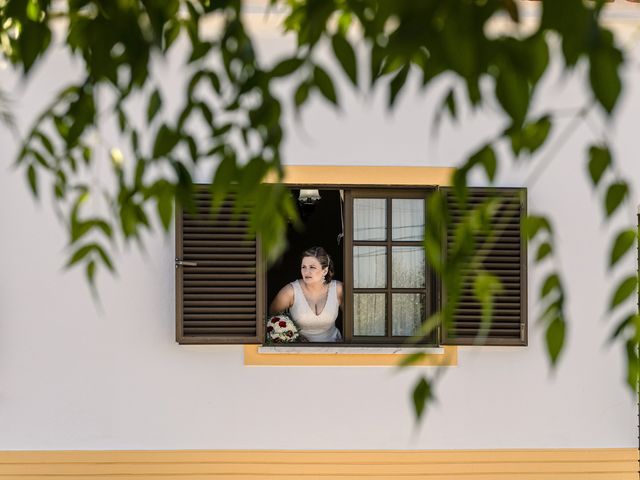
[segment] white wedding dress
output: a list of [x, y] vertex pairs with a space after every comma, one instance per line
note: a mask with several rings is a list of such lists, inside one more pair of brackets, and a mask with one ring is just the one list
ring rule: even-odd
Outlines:
[[301, 329], [300, 333], [311, 342], [335, 342], [342, 341], [342, 337], [335, 324], [338, 313], [339, 307], [336, 284], [335, 280], [330, 283], [328, 293], [326, 304], [320, 314], [316, 315], [309, 305], [298, 280], [291, 282], [294, 292], [294, 301], [290, 309], [291, 316]]

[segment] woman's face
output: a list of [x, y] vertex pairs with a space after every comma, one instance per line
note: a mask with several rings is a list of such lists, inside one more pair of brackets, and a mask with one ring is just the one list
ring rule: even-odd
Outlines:
[[328, 272], [328, 267], [323, 268], [318, 260], [314, 257], [303, 257], [301, 265], [301, 275], [304, 282], [309, 285], [316, 283], [323, 283], [324, 279], [324, 275]]

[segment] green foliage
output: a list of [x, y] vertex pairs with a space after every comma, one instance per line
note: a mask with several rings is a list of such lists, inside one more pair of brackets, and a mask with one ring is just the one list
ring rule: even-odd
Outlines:
[[621, 230], [616, 237], [610, 254], [609, 267], [612, 267], [616, 265], [620, 259], [636, 245], [637, 237], [637, 230]]
[[605, 204], [606, 213], [607, 217], [613, 216], [611, 215], [616, 211], [628, 194], [628, 185], [624, 182], [615, 182], [610, 184], [608, 188], [606, 193]]
[[[478, 246], [493, 244], [500, 234], [487, 227], [501, 205], [493, 199], [471, 210], [466, 206], [468, 175], [480, 170], [490, 184], [504, 164], [499, 143], [508, 144], [516, 159], [526, 153], [533, 162], [554, 133], [554, 112], [532, 115], [530, 108], [539, 83], [549, 66], [549, 44], [561, 44], [565, 70], [583, 62], [587, 68], [592, 101], [608, 116], [614, 112], [622, 91], [620, 76], [625, 60], [611, 33], [601, 24], [603, 2], [542, 0], [540, 24], [532, 30], [519, 30], [519, 3], [512, 0], [484, 2], [453, 0], [379, 2], [375, 1], [271, 0], [288, 8], [282, 27], [297, 38], [295, 52], [268, 65], [257, 58], [253, 41], [245, 29], [241, 1], [169, 0], [158, 2], [66, 2], [8, 0], [0, 3], [0, 55], [28, 77], [50, 48], [52, 18], [65, 17], [61, 45], [83, 62], [84, 76], [60, 91], [28, 130], [16, 161], [36, 197], [49, 185], [69, 229], [69, 266], [82, 265], [92, 286], [99, 266], [113, 271], [112, 248], [117, 239], [136, 240], [157, 222], [165, 232], [171, 228], [175, 203], [188, 210], [194, 209], [194, 172], [204, 163], [216, 166], [210, 179], [213, 215], [230, 192], [237, 193], [236, 211], [249, 213], [251, 232], [260, 236], [266, 257], [273, 260], [283, 248], [287, 224], [298, 217], [285, 187], [261, 183], [268, 174], [281, 179], [282, 105], [289, 99], [298, 113], [315, 91], [339, 109], [342, 97], [317, 50], [330, 45], [329, 54], [357, 90], [384, 88], [389, 107], [393, 108], [413, 77], [420, 78], [423, 90], [443, 79], [456, 79], [463, 88], [449, 87], [434, 115], [436, 128], [445, 114], [459, 121], [461, 104], [478, 108], [497, 105], [508, 127], [494, 138], [486, 139], [461, 165], [453, 177], [453, 191], [467, 213], [455, 233], [453, 244], [445, 256], [440, 243], [451, 222], [442, 194], [431, 195], [426, 204], [430, 225], [424, 240], [426, 258], [447, 289], [447, 304], [424, 323], [421, 335], [451, 324], [465, 271], [472, 267], [477, 271], [472, 286], [482, 306], [484, 325], [489, 326], [494, 298], [500, 290], [499, 280], [483, 270]], [[568, 327], [564, 309], [564, 289], [554, 256], [554, 233], [548, 217], [532, 214], [522, 223], [522, 232], [531, 243], [534, 261], [551, 267], [539, 290], [548, 355], [555, 366], [561, 355]], [[163, 98], [151, 74], [151, 59], [166, 58], [178, 37], [187, 42], [189, 55], [182, 67], [188, 80], [175, 119], [163, 118]], [[594, 187], [602, 194], [605, 217], [610, 219], [630, 195], [628, 184], [615, 175], [615, 161], [607, 145], [589, 147], [587, 168]], [[107, 146], [114, 188], [85, 182], [96, 163], [106, 160], [91, 139], [97, 129], [116, 125], [121, 135], [116, 144]], [[629, 346], [640, 337], [637, 317], [626, 315], [613, 332], [627, 347], [630, 380], [636, 373], [637, 352]], [[618, 232], [609, 253], [609, 267], [616, 268], [638, 239], [634, 228]], [[626, 276], [611, 295], [610, 309], [617, 309], [636, 292], [637, 278]], [[433, 396], [432, 379], [422, 378], [414, 390], [414, 405], [418, 419]], [[198, 23], [207, 15], [217, 15], [222, 28], [203, 39]], [[290, 80], [294, 86], [287, 100], [273, 93], [277, 82]], [[9, 127], [15, 122], [0, 91], [0, 116]], [[510, 27], [488, 36], [490, 22], [501, 15]], [[141, 99], [147, 111], [138, 116], [133, 105]], [[206, 135], [195, 136], [196, 124]], [[412, 364], [419, 355], [409, 357]]]
[[433, 390], [432, 392], [431, 383], [425, 377], [421, 377], [414, 387], [413, 396], [414, 407], [417, 421], [419, 421], [425, 412], [427, 405], [431, 403], [434, 399]]
[[147, 109], [147, 123], [151, 123], [160, 109], [162, 104], [162, 99], [160, 93], [156, 88], [150, 98]]
[[519, 155], [524, 151], [530, 155], [534, 154], [544, 143], [547, 139], [552, 129], [552, 122], [550, 117], [546, 115], [536, 120], [525, 123], [521, 128], [510, 127], [505, 133], [510, 138], [512, 150], [514, 154]]
[[605, 172], [610, 166], [612, 161], [611, 154], [608, 148], [600, 146], [593, 146], [589, 148], [589, 157], [588, 170], [594, 186], [598, 186]]
[[609, 309], [612, 310], [614, 309], [626, 300], [633, 294], [636, 293], [638, 284], [638, 279], [636, 275], [632, 275], [627, 277], [619, 282], [614, 292], [609, 304]]
[[357, 62], [355, 53], [353, 48], [349, 42], [341, 33], [338, 33], [332, 37], [332, 45], [334, 53], [343, 70], [356, 88], [358, 84], [357, 73]]

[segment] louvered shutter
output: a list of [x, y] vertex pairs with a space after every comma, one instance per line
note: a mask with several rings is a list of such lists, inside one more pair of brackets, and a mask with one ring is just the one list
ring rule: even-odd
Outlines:
[[[502, 284], [503, 290], [494, 300], [492, 321], [489, 331], [481, 343], [487, 345], [527, 345], [527, 260], [526, 241], [520, 233], [521, 220], [526, 213], [526, 188], [469, 188], [469, 208], [473, 208], [490, 198], [500, 199], [500, 207], [493, 217], [492, 227], [497, 237], [487, 249], [481, 252], [483, 268], [499, 278]], [[453, 324], [449, 329], [442, 330], [442, 344], [467, 345], [476, 343], [478, 334], [482, 326], [482, 306], [473, 293], [473, 273], [469, 273], [465, 281]], [[453, 233], [465, 214], [454, 200], [454, 195], [451, 189], [444, 189], [452, 224], [446, 234], [444, 245], [445, 252], [452, 244], [454, 237]], [[446, 291], [442, 291], [442, 301], [446, 302]]]
[[178, 343], [201, 344], [221, 344], [262, 343], [263, 333], [263, 317], [262, 274], [259, 241], [248, 237], [248, 215], [232, 216], [232, 198], [225, 202], [215, 216], [210, 215], [210, 195], [207, 187], [198, 186], [196, 193], [196, 213], [190, 214], [178, 209], [176, 216], [176, 336]]

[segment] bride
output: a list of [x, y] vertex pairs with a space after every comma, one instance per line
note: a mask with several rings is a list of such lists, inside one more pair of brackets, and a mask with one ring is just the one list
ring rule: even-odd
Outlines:
[[334, 271], [332, 260], [322, 247], [313, 247], [304, 251], [301, 256], [301, 278], [284, 286], [278, 293], [271, 304], [269, 310], [272, 315], [282, 312], [288, 309], [292, 318], [299, 325], [301, 335], [310, 342], [337, 342], [342, 340], [341, 334], [335, 325], [339, 307], [342, 303], [343, 293], [343, 286], [341, 282], [332, 279]]

